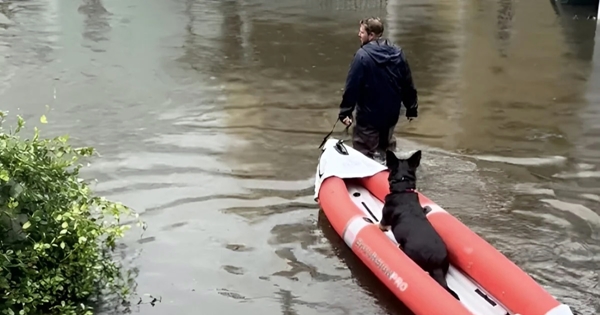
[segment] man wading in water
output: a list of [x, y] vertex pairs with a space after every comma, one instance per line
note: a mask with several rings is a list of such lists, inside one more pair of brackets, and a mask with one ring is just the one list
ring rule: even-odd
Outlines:
[[396, 140], [393, 133], [400, 115], [401, 103], [406, 107], [406, 116], [409, 121], [418, 116], [417, 92], [414, 86], [409, 66], [402, 50], [385, 39], [381, 39], [384, 29], [382, 21], [378, 18], [369, 18], [360, 21], [359, 37], [361, 42], [361, 46], [356, 53], [350, 67], [340, 108], [339, 119], [347, 126], [352, 125], [355, 105], [357, 105], [356, 120], [352, 140], [354, 148], [368, 157], [384, 162], [386, 149], [396, 151]]

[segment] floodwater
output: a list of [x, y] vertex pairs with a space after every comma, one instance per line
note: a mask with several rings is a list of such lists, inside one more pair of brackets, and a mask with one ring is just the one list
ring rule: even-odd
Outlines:
[[69, 133], [77, 144], [95, 146], [101, 154], [84, 173], [87, 178], [97, 178], [96, 192], [134, 207], [149, 226], [142, 239], [134, 229], [125, 242], [126, 259], [139, 269], [137, 292], [162, 298], [154, 307], [143, 303], [132, 310], [144, 314], [274, 314], [297, 315], [324, 314], [409, 314], [353, 256], [328, 225], [312, 198], [318, 144], [334, 123], [349, 62], [358, 46], [357, 21], [373, 14], [387, 20], [386, 34], [406, 50], [420, 96], [420, 118], [409, 124], [402, 121], [397, 130], [401, 152], [424, 149], [420, 188], [522, 267], [553, 294], [582, 314], [600, 313], [599, 263], [600, 255], [600, 50], [596, 33], [595, 8], [557, 6], [546, 0], [511, 1], [385, 0], [142, 0], [0, 0], [0, 100], [2, 109], [25, 116], [31, 127], [44, 112], [50, 122], [41, 130], [52, 135]]

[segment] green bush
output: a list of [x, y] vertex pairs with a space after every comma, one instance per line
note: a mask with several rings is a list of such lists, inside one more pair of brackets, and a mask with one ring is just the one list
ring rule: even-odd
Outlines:
[[[89, 147], [75, 149], [69, 145], [67, 135], [50, 139], [41, 139], [36, 127], [32, 139], [22, 139], [19, 134], [25, 124], [22, 118], [18, 116], [18, 125], [14, 131], [3, 128], [6, 114], [0, 111], [0, 314], [92, 314], [102, 296], [115, 296], [125, 302], [130, 297], [133, 281], [113, 254], [117, 241], [130, 226], [120, 224], [121, 217], [134, 213], [129, 208], [94, 195], [86, 183], [78, 177], [81, 164], [76, 164], [81, 158], [91, 156], [95, 150]], [[41, 122], [46, 124], [46, 117], [42, 115]]]

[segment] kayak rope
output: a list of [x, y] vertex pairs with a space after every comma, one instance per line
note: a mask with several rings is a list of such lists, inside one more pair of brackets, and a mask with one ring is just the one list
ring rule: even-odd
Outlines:
[[[318, 148], [320, 149], [323, 147], [327, 140], [333, 133], [337, 124], [340, 120], [338, 117], [335, 122], [333, 126], [331, 131], [325, 136], [322, 142], [319, 146]], [[350, 125], [347, 125], [344, 131], [346, 135], [349, 135], [349, 131]]]

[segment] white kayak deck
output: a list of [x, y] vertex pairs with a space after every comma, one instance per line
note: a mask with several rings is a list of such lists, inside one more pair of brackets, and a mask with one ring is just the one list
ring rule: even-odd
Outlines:
[[[460, 298], [460, 302], [474, 315], [515, 315], [510, 312], [473, 280], [461, 271], [451, 265], [446, 278], [449, 287], [457, 293]], [[353, 184], [346, 181], [347, 190], [350, 197], [357, 207], [363, 211], [365, 217], [369, 218], [375, 222], [380, 222], [382, 214], [383, 203], [363, 187]], [[384, 232], [392, 242], [397, 243], [391, 231]]]

